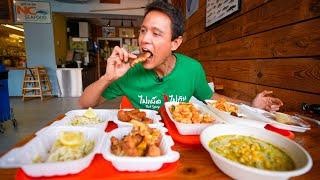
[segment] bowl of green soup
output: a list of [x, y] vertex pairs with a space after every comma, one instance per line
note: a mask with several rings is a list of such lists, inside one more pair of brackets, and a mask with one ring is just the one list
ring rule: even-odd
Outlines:
[[309, 171], [312, 166], [312, 159], [308, 152], [301, 146], [295, 142], [287, 138], [275, 133], [262, 129], [244, 126], [225, 124], [217, 124], [209, 127], [202, 131], [200, 137], [201, 143], [205, 149], [209, 152], [214, 162], [218, 167], [222, 171], [229, 176], [236, 179], [279, 179], [287, 179], [291, 177], [301, 175]]

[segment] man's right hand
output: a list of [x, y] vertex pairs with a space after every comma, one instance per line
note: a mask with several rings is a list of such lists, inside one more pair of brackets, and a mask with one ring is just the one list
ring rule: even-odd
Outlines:
[[107, 80], [111, 81], [111, 82], [116, 80], [123, 76], [130, 68], [130, 63], [128, 63], [128, 59], [131, 58], [137, 58], [137, 56], [133, 54], [129, 53], [124, 49], [117, 46], [115, 46], [113, 51], [111, 55], [107, 60], [107, 63], [106, 72], [104, 76]]

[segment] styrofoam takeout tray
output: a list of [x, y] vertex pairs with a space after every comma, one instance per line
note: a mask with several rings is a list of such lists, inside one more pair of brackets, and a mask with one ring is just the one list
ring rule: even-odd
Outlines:
[[[99, 130], [98, 132], [96, 128], [80, 127], [76, 127], [67, 126], [63, 127], [57, 127], [46, 129], [45, 133], [41, 133], [41, 135], [37, 136], [23, 146], [18, 148], [13, 149], [0, 158], [0, 168], [16, 168], [21, 167], [27, 175], [34, 177], [47, 176], [62, 175], [71, 174], [75, 174], [79, 172], [88, 167], [93, 159], [95, 154], [100, 151], [101, 147], [101, 142], [104, 132]], [[33, 163], [33, 160], [39, 156], [43, 159], [46, 159], [48, 156], [48, 152], [62, 131], [78, 131], [83, 132], [87, 140], [93, 140], [95, 143], [94, 150], [86, 156], [80, 159], [76, 160], [61, 162], [55, 162]]]
[[[93, 124], [81, 125], [80, 126], [86, 127], [90, 127], [97, 128], [103, 130], [107, 127], [109, 121], [113, 120], [113, 119], [117, 118], [117, 110], [101, 109], [93, 109], [93, 110], [97, 115], [99, 119], [103, 121], [103, 122], [97, 124]], [[74, 119], [75, 116], [81, 116], [88, 110], [86, 109], [83, 109], [79, 110], [72, 110], [68, 112], [65, 114], [66, 116], [60, 120], [58, 121], [53, 122], [51, 125], [42, 129], [35, 133], [38, 135], [44, 132], [48, 128], [52, 126], [73, 126], [70, 124], [73, 119]]]
[[[296, 125], [292, 125], [281, 123], [277, 121], [267, 117], [266, 115], [271, 114], [272, 116], [272, 113], [266, 111], [261, 109], [259, 109], [245, 105], [242, 104], [241, 106], [240, 104], [240, 108], [248, 114], [250, 114], [256, 120], [268, 123], [275, 127], [282, 129], [299, 132], [305, 132], [306, 130], [310, 130], [310, 127], [305, 127]], [[292, 118], [297, 118], [299, 117], [292, 116]]]
[[111, 146], [111, 137], [114, 136], [119, 139], [131, 132], [132, 127], [122, 127], [112, 131], [107, 135], [105, 137], [103, 141], [102, 151], [101, 151], [104, 158], [112, 162], [112, 164], [117, 170], [122, 171], [155, 171], [161, 168], [164, 163], [168, 163], [177, 161], [181, 155], [177, 152], [172, 150], [171, 148], [174, 144], [174, 143], [171, 137], [164, 133], [168, 130], [165, 128], [156, 128], [161, 130], [162, 138], [160, 145], [160, 148], [163, 155], [156, 157], [139, 157], [117, 156], [112, 154], [110, 150]]
[[239, 114], [243, 116], [244, 117], [237, 117], [233, 116], [228, 112], [222, 111], [210, 105], [212, 103], [217, 101], [215, 100], [205, 100], [205, 101], [207, 104], [207, 106], [211, 111], [215, 113], [222, 118], [227, 122], [231, 124], [237, 124], [249, 126], [254, 127], [263, 128], [268, 124], [265, 122], [257, 121], [254, 117], [242, 110], [239, 105], [232, 103], [228, 102], [228, 103], [236, 105], [239, 109], [238, 115]]
[[176, 121], [173, 117], [170, 111], [170, 107], [173, 105], [177, 105], [180, 103], [178, 102], [166, 102], [165, 104], [165, 108], [168, 115], [173, 122], [177, 128], [178, 132], [182, 135], [199, 135], [205, 128], [214, 124], [219, 124], [224, 123], [224, 120], [208, 109], [204, 106], [199, 105], [201, 104], [192, 103], [193, 105], [203, 113], [207, 113], [215, 119], [215, 121], [211, 123], [197, 123], [193, 124], [183, 123]]

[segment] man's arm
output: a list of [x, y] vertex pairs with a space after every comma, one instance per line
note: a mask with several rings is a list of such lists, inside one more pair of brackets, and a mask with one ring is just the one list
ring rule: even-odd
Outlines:
[[101, 95], [106, 88], [111, 84], [111, 82], [106, 76], [102, 76], [101, 78], [90, 85], [85, 89], [82, 95], [79, 100], [79, 106], [82, 108], [94, 107], [99, 105], [106, 101], [105, 100]]
[[123, 76], [129, 69], [130, 68], [130, 64], [126, 62], [128, 62], [128, 58], [136, 58], [137, 56], [129, 53], [125, 50], [117, 46], [116, 45], [111, 55], [108, 59], [107, 62], [106, 73], [98, 80], [87, 87], [84, 91], [82, 95], [79, 100], [79, 106], [82, 108], [94, 107], [101, 104], [106, 100], [101, 96], [105, 89], [108, 88], [111, 83], [116, 80]]

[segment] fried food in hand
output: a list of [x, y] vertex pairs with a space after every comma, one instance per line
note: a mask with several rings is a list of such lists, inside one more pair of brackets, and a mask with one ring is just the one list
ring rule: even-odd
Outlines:
[[136, 58], [135, 59], [129, 58], [130, 66], [132, 67], [137, 64], [141, 62], [143, 62], [147, 60], [147, 58], [151, 56], [151, 53], [149, 52], [145, 52], [141, 54]]

